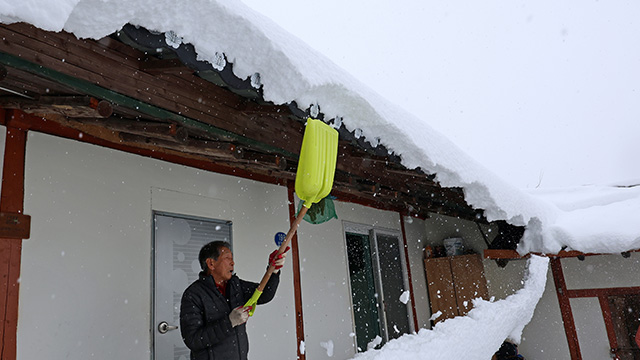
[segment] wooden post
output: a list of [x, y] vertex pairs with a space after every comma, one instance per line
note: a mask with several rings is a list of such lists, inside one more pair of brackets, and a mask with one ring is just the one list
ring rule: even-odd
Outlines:
[[[11, 359], [16, 359], [17, 353], [16, 343], [17, 337], [18, 305], [20, 268], [22, 244], [22, 239], [14, 239], [0, 238], [0, 276], [2, 280], [0, 284], [0, 316], [2, 324], [0, 328], [0, 336], [2, 340], [0, 358], [4, 360]], [[24, 199], [24, 180], [25, 158], [27, 131], [25, 127], [20, 127], [21, 120], [24, 114], [18, 111], [7, 111], [1, 110], [7, 128], [0, 202], [0, 212], [22, 214]]]
[[552, 258], [550, 261], [555, 285], [560, 307], [562, 318], [569, 347], [570, 355], [572, 360], [582, 360], [580, 350], [575, 324], [570, 303], [570, 300], [562, 269], [560, 258]]
[[619, 357], [617, 353], [619, 345], [617, 339], [613, 321], [612, 316], [611, 308], [608, 301], [608, 296], [603, 294], [598, 296], [598, 298], [601, 308], [607, 333], [607, 336], [610, 344], [612, 359], [619, 360]]

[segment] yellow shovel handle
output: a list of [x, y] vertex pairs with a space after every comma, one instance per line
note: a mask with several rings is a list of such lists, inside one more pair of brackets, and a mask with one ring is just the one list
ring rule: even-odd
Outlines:
[[[280, 246], [277, 252], [275, 257], [277, 258], [280, 254], [284, 253], [291, 240], [293, 236], [296, 232], [299, 225], [302, 221], [308, 209], [306, 206], [302, 206], [302, 207], [294, 222], [291, 226], [284, 240]], [[249, 306], [249, 302], [255, 297], [255, 303], [257, 306], [257, 301], [260, 295], [263, 292], [266, 285], [275, 269], [274, 265], [270, 265], [257, 288], [252, 297], [249, 301], [245, 306]], [[252, 315], [255, 308], [255, 304], [254, 307], [250, 312], [250, 315]], [[257, 297], [255, 293], [259, 293]]]
[[250, 306], [251, 308], [248, 313], [250, 317], [251, 316], [252, 316], [256, 308], [257, 304], [257, 302], [262, 293], [262, 291], [255, 290], [251, 298], [245, 303], [244, 307], [246, 307]]

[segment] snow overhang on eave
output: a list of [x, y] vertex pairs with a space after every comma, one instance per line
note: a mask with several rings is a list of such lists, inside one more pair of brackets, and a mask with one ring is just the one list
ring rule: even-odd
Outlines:
[[[340, 124], [341, 156], [350, 160], [339, 167], [335, 189], [349, 201], [369, 203], [381, 208], [399, 211], [404, 214], [423, 218], [434, 212], [451, 216], [456, 216], [475, 221], [485, 221], [481, 210], [474, 210], [465, 203], [461, 189], [440, 187], [434, 180], [434, 175], [429, 175], [419, 169], [406, 169], [400, 162], [400, 157], [389, 153], [383, 145], [372, 146], [365, 138], [347, 130], [345, 126]], [[12, 40], [11, 31], [19, 31], [28, 25], [17, 24], [10, 26], [3, 26], [6, 47], [0, 46], [2, 62], [9, 71], [9, 80], [16, 80], [18, 76], [33, 76], [31, 80], [39, 79], [43, 84], [54, 81], [60, 84], [54, 88], [40, 89], [41, 94], [47, 93], [50, 101], [56, 96], [55, 88], [65, 93], [71, 88], [75, 94], [98, 96], [98, 100], [106, 98], [114, 103], [116, 112], [121, 110], [136, 118], [148, 118], [154, 121], [159, 121], [168, 118], [179, 123], [185, 122], [198, 127], [197, 121], [181, 114], [169, 113], [156, 105], [145, 103], [135, 99], [125, 99], [110, 89], [100, 88], [103, 84], [98, 84], [64, 73], [65, 66], [77, 66], [71, 57], [59, 62], [52, 58], [48, 64], [37, 64], [38, 52], [47, 53], [46, 49], [39, 48], [30, 53], [12, 54], [11, 42], [19, 41], [22, 47], [30, 35], [53, 39], [59, 37], [55, 41], [68, 44], [72, 48], [79, 47], [90, 48], [99, 46], [101, 52], [107, 50], [115, 40], [91, 44], [94, 40], [80, 40], [66, 33], [52, 33], [30, 28], [23, 34]], [[139, 98], [146, 99], [148, 88], [141, 87], [128, 96], [140, 95]], [[83, 119], [65, 122], [65, 126], [79, 126], [86, 129]], [[309, 112], [316, 111], [316, 117], [325, 118], [316, 106], [315, 110], [310, 108], [303, 112], [297, 108], [298, 113], [305, 115]], [[275, 167], [274, 172], [295, 170], [296, 159], [287, 165], [293, 169]], [[151, 71], [134, 55], [140, 72]], [[411, 194], [403, 196], [401, 187], [406, 186], [411, 190]], [[300, 127], [305, 119], [289, 114], [297, 119]], [[257, 108], [278, 107], [266, 102], [264, 106]], [[36, 91], [28, 100], [33, 100], [39, 97]], [[56, 50], [46, 56], [51, 57], [60, 52]], [[37, 83], [27, 79], [21, 83]], [[384, 181], [392, 181], [390, 189]], [[39, 43], [43, 47], [42, 42], [34, 38], [34, 43]], [[86, 66], [90, 66], [91, 62], [82, 61]], [[54, 117], [60, 120], [60, 114], [56, 113]], [[409, 184], [415, 180], [422, 184]], [[116, 136], [119, 130], [111, 129]], [[292, 172], [284, 178], [292, 178]], [[185, 68], [180, 60], [179, 67]], [[113, 53], [110, 61], [115, 60]], [[121, 43], [118, 48], [126, 46]], [[355, 171], [358, 176], [351, 175]], [[56, 70], [46, 66], [53, 66]]]

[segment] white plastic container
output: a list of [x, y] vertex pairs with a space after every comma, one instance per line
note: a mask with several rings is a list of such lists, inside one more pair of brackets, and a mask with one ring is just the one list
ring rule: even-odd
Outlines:
[[463, 240], [462, 238], [448, 238], [443, 241], [443, 242], [447, 256], [450, 256], [463, 255], [464, 251], [464, 247]]

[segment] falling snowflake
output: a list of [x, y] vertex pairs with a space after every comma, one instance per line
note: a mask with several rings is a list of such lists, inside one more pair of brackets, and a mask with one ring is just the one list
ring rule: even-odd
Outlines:
[[431, 316], [429, 320], [432, 321], [434, 321], [439, 318], [442, 314], [442, 313], [443, 312], [439, 311], [435, 313]]
[[328, 357], [332, 357], [333, 355], [334, 348], [334, 344], [332, 340], [328, 340], [327, 342], [320, 342], [320, 346], [326, 349], [327, 355]]
[[410, 296], [409, 291], [404, 291], [401, 295], [399, 299], [402, 303], [407, 304], [410, 298]]
[[382, 343], [382, 339], [380, 336], [376, 336], [372, 341], [367, 344], [367, 350], [373, 349], [374, 348]]

